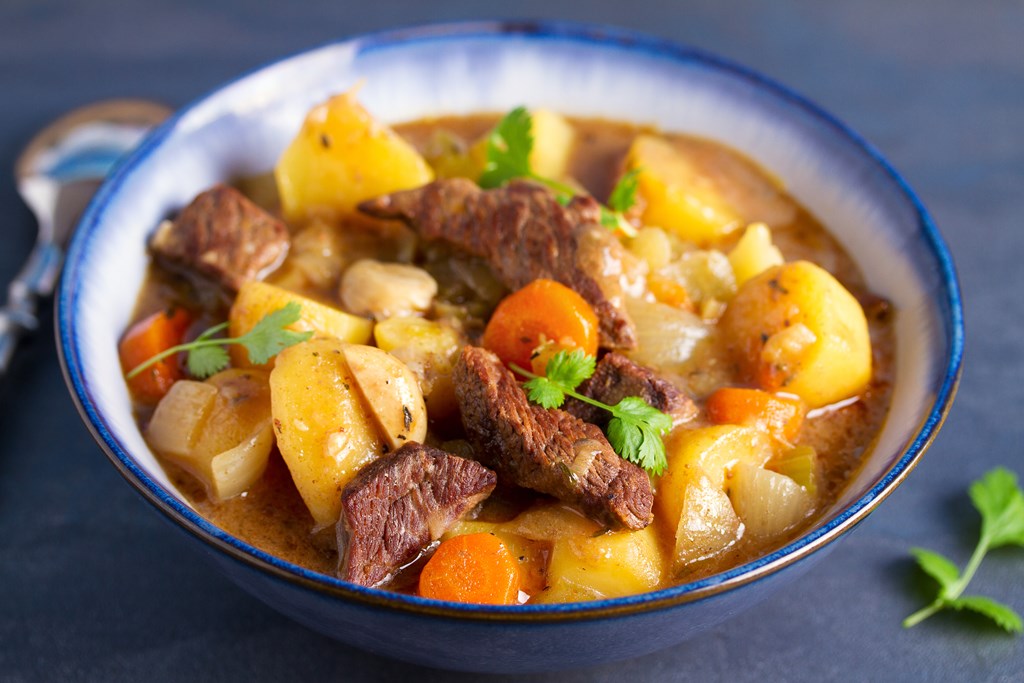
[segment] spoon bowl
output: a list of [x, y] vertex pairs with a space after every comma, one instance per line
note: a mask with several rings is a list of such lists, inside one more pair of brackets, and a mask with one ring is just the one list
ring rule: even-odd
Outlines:
[[120, 99], [95, 103], [72, 111], [50, 124], [31, 139], [15, 163], [15, 178], [19, 193], [36, 218], [38, 229], [37, 241], [25, 265], [8, 288], [7, 302], [0, 310], [0, 376], [6, 372], [19, 338], [37, 327], [36, 309], [37, 299], [51, 295], [63, 261], [65, 245], [79, 216], [98, 187], [118, 160], [135, 147], [145, 133], [168, 117], [172, 111], [165, 106], [144, 100]]

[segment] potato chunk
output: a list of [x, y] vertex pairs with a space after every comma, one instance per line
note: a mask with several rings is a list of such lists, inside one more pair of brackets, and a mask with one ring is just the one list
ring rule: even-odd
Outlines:
[[369, 198], [423, 185], [434, 179], [433, 171], [415, 149], [385, 125], [374, 119], [356, 100], [354, 88], [310, 109], [299, 133], [282, 155], [275, 169], [275, 176], [284, 213], [287, 219], [296, 221], [317, 216], [332, 217], [351, 212], [358, 203]]
[[442, 419], [454, 415], [458, 408], [452, 381], [452, 372], [459, 353], [466, 342], [464, 336], [448, 325], [420, 318], [390, 318], [377, 324], [374, 329], [374, 337], [378, 347], [390, 353], [400, 360], [416, 375], [427, 406], [428, 413], [432, 419]]
[[534, 142], [529, 159], [532, 170], [540, 176], [555, 179], [562, 179], [567, 175], [570, 156], [573, 150], [575, 141], [575, 132], [571, 124], [561, 115], [547, 109], [538, 109], [531, 112], [532, 118], [532, 133]]
[[423, 442], [427, 432], [427, 415], [423, 397], [416, 377], [408, 367], [392, 355], [375, 347], [363, 345], [347, 344], [342, 346], [343, 354], [370, 411], [376, 420], [382, 436], [393, 451], [410, 441]]
[[570, 536], [554, 540], [548, 567], [548, 589], [538, 597], [540, 602], [612, 598], [646, 592], [659, 587], [663, 573], [663, 560], [653, 525], [638, 531], [608, 532], [597, 536]]
[[[266, 315], [292, 302], [298, 303], [301, 308], [300, 319], [289, 328], [297, 331], [312, 331], [320, 335], [331, 336], [350, 343], [365, 344], [371, 337], [373, 324], [370, 320], [349, 314], [277, 286], [262, 282], [250, 281], [242, 286], [229, 312], [229, 334], [233, 337], [239, 337], [247, 333]], [[233, 345], [229, 348], [234, 366], [251, 367], [247, 351], [241, 345]], [[272, 358], [268, 366], [275, 362]]]
[[651, 135], [640, 135], [634, 141], [627, 155], [627, 168], [639, 170], [638, 196], [644, 208], [641, 218], [644, 224], [662, 227], [689, 241], [704, 245], [712, 244], [739, 227], [741, 220], [733, 208], [728, 204], [712, 181], [700, 173], [696, 165], [666, 139]]
[[363, 399], [355, 377], [345, 358], [345, 344], [336, 338], [321, 337], [289, 347], [278, 354], [270, 379], [271, 404], [278, 446], [300, 494], [319, 528], [335, 524], [341, 514], [341, 490], [362, 467], [381, 455], [387, 448], [374, 417]]
[[872, 362], [870, 338], [864, 312], [855, 298], [827, 271], [807, 261], [798, 261], [769, 269], [747, 281], [739, 290], [723, 316], [721, 324], [734, 356], [748, 379], [767, 391], [784, 391], [798, 395], [813, 409], [856, 395], [870, 381]]
[[740, 240], [727, 255], [731, 264], [737, 285], [741, 285], [753, 277], [774, 266], [781, 265], [784, 261], [781, 251], [773, 244], [771, 232], [767, 225], [763, 223], [753, 223], [748, 226]]

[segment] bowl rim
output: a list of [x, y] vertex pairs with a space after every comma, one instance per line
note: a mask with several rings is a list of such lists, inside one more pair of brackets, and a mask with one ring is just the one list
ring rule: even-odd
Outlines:
[[[498, 20], [435, 23], [369, 33], [329, 42], [276, 59], [255, 68], [193, 100], [147, 136], [137, 148], [117, 165], [83, 214], [68, 250], [55, 308], [57, 345], [63, 375], [79, 412], [96, 441], [124, 478], [152, 505], [188, 534], [248, 567], [321, 594], [396, 611], [473, 620], [512, 622], [587, 620], [647, 612], [698, 601], [765, 579], [782, 569], [808, 557], [858, 525], [904, 480], [934, 439], [949, 411], [961, 377], [964, 336], [961, 294], [953, 260], [929, 213], [905, 180], [872, 145], [831, 114], [795, 91], [749, 68], [703, 50], [633, 30], [569, 21]], [[826, 523], [761, 557], [703, 579], [637, 595], [586, 602], [536, 605], [484, 606], [440, 601], [359, 586], [288, 563], [217, 528], [147, 475], [112, 434], [85, 379], [76, 339], [74, 315], [78, 277], [87, 245], [106, 207], [133, 169], [157, 149], [189, 111], [231, 85], [282, 62], [333, 46], [353, 47], [358, 53], [417, 42], [511, 37], [534, 40], [554, 39], [644, 52], [683, 63], [698, 65], [725, 72], [764, 90], [822, 122], [869, 157], [892, 182], [914, 210], [918, 231], [939, 269], [939, 280], [944, 294], [939, 303], [948, 351], [942, 382], [925, 417], [905, 450], [863, 495], [834, 514]]]

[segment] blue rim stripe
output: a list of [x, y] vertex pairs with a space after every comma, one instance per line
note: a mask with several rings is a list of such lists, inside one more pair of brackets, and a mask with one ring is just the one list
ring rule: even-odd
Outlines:
[[873, 146], [839, 120], [804, 97], [753, 70], [703, 51], [624, 29], [567, 22], [470, 22], [421, 26], [376, 33], [302, 51], [295, 56], [331, 46], [353, 45], [359, 54], [420, 42], [475, 38], [505, 39], [510, 36], [536, 40], [569, 41], [642, 52], [681, 63], [696, 64], [732, 74], [768, 91], [823, 122], [866, 154], [896, 185], [914, 209], [920, 231], [938, 265], [945, 294], [943, 324], [949, 352], [945, 375], [928, 415], [912, 443], [876, 485], [823, 526], [758, 559], [705, 579], [646, 594], [586, 603], [482, 607], [436, 601], [358, 586], [287, 563], [218, 529], [146, 475], [115, 438], [84, 381], [80, 349], [73, 333], [72, 313], [78, 306], [78, 292], [74, 285], [91, 246], [90, 240], [109, 202], [116, 196], [128, 175], [162, 144], [181, 118], [217, 91], [291, 57], [286, 57], [253, 70], [192, 102], [151, 133], [130, 156], [119, 163], [88, 207], [71, 244], [57, 300], [58, 344], [66, 375], [76, 400], [99, 441], [120, 471], [152, 504], [209, 545], [215, 540], [238, 551], [236, 558], [317, 590], [412, 612], [441, 607], [444, 613], [485, 619], [548, 618], [600, 618], [610, 613], [631, 613], [674, 603], [704, 599], [715, 594], [714, 588], [757, 582], [783, 566], [802, 559], [823, 542], [829, 542], [860, 522], [909, 471], [934, 437], [952, 402], [962, 367], [964, 335], [960, 287], [951, 256], [932, 219], [905, 180]]

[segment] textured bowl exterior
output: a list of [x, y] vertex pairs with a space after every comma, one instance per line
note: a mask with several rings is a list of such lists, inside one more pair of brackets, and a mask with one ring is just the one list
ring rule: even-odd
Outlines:
[[[864, 140], [802, 97], [745, 68], [689, 48], [618, 29], [559, 23], [482, 22], [431, 26], [372, 35], [320, 47], [262, 68], [198, 100], [155, 131], [117, 168], [91, 204], [71, 245], [58, 297], [58, 345], [69, 385], [84, 419], [115, 466], [146, 499], [209, 552], [221, 569], [252, 594], [308, 626], [367, 650], [436, 667], [482, 671], [535, 671], [591, 664], [635, 656], [677, 643], [760, 601], [823, 557], [831, 542], [854, 527], [900, 483], [935, 436], [955, 394], [962, 359], [963, 327], [959, 288], [950, 255], [929, 216], [901, 177]], [[291, 565], [226, 534], [200, 517], [168, 480], [136, 427], [116, 354], [118, 335], [128, 322], [146, 267], [145, 239], [158, 223], [212, 183], [270, 170], [311, 106], [362, 81], [361, 101], [378, 117], [393, 122], [433, 115], [507, 110], [517, 105], [542, 106], [577, 115], [629, 120], [718, 140], [739, 150], [774, 173], [828, 227], [860, 265], [872, 289], [893, 302], [896, 311], [897, 371], [892, 410], [864, 463], [836, 505], [808, 533], [764, 557], [712, 577], [644, 595], [581, 604], [480, 607], [433, 601], [359, 587]]]

